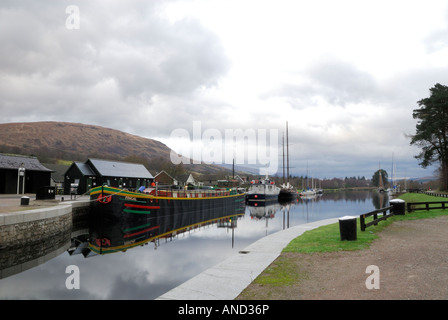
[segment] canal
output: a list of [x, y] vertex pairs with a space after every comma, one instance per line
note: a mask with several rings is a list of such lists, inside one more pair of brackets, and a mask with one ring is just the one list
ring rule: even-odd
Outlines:
[[[327, 193], [310, 199], [301, 199], [285, 205], [275, 204], [266, 207], [260, 206], [246, 206], [242, 213], [231, 223], [212, 223], [180, 233], [172, 237], [165, 238], [126, 250], [108, 254], [95, 254], [82, 248], [82, 232], [74, 231], [66, 248], [55, 248], [54, 252], [34, 260], [30, 267], [24, 260], [22, 269], [0, 279], [0, 299], [78, 299], [91, 300], [114, 299], [154, 299], [166, 292], [241, 250], [261, 238], [286, 228], [315, 221], [348, 215], [357, 215], [389, 205], [386, 195], [370, 191], [343, 191]], [[66, 269], [70, 266], [75, 266], [79, 272], [79, 288], [68, 289], [66, 283], [72, 275], [73, 269]], [[79, 245], [75, 250], [74, 245]]]

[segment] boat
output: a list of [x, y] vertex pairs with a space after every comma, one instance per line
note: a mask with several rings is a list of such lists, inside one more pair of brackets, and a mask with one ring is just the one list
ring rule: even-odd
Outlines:
[[298, 192], [296, 191], [294, 187], [287, 182], [286, 184], [282, 184], [281, 187], [279, 194], [279, 201], [283, 202], [292, 200], [297, 197]]
[[284, 143], [284, 137], [283, 140], [283, 183], [280, 190], [279, 194], [278, 199], [281, 202], [286, 202], [294, 200], [297, 196], [297, 190], [290, 184], [289, 179], [289, 153], [288, 130], [288, 122], [286, 122], [286, 145], [287, 149], [286, 156], [287, 163], [286, 167], [287, 171], [286, 178], [285, 177], [285, 163], [284, 158], [285, 160]]
[[276, 186], [274, 181], [270, 180], [267, 173], [264, 179], [256, 180], [252, 180], [249, 189], [247, 193], [247, 201], [258, 201], [256, 202], [265, 201], [274, 201], [278, 200], [278, 198], [280, 191], [280, 187]]
[[[299, 192], [300, 197], [305, 198], [312, 198], [316, 196], [317, 192], [315, 188], [314, 187], [314, 180], [312, 177], [311, 186], [313, 187], [309, 187], [309, 177], [308, 168], [308, 164], [307, 162], [307, 167], [306, 184], [306, 188], [305, 186], [304, 188], [302, 184], [302, 191]], [[303, 184], [303, 181], [302, 182]]]
[[244, 203], [245, 194], [240, 192], [235, 188], [231, 188], [208, 190], [183, 190], [169, 189], [159, 190], [156, 188], [151, 188], [145, 189], [145, 192], [135, 192], [118, 188], [106, 186], [100, 186], [90, 190], [91, 207], [92, 211], [106, 219], [113, 220], [134, 219], [143, 218], [148, 215], [155, 216], [160, 215], [167, 216], [168, 214], [213, 208], [231, 209], [237, 203]]
[[305, 189], [300, 192], [300, 196], [303, 197], [312, 197], [316, 196], [316, 191], [314, 189], [308, 188], [309, 189]]
[[235, 227], [237, 219], [245, 214], [244, 194], [238, 194], [232, 190], [217, 190], [213, 193], [186, 192], [182, 193], [171, 193], [167, 195], [158, 196], [128, 191], [116, 188], [106, 187], [98, 187], [91, 190], [91, 217], [90, 234], [87, 247], [83, 249], [83, 255], [88, 256], [118, 252], [122, 252], [134, 247], [143, 245], [153, 242], [156, 248], [160, 243], [160, 239], [172, 239], [176, 236], [204, 226], [216, 224], [220, 227]]
[[383, 193], [383, 192], [387, 192], [384, 188], [382, 176], [382, 170], [380, 164], [379, 166], [378, 174], [379, 176], [379, 181], [378, 192]]

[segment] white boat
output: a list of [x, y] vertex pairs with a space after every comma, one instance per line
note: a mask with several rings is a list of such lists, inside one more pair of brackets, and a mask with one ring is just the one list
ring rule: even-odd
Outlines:
[[310, 197], [316, 195], [316, 191], [313, 189], [308, 189], [301, 191], [300, 194], [301, 197]]
[[280, 192], [280, 188], [274, 184], [276, 183], [270, 180], [267, 174], [264, 179], [256, 180], [252, 180], [248, 191], [246, 195], [248, 201], [272, 201], [277, 200]]

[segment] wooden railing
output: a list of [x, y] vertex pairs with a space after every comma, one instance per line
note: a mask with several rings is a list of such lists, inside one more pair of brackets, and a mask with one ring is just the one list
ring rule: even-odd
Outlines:
[[[392, 211], [393, 206], [389, 206], [384, 208], [373, 211], [372, 212], [366, 213], [360, 215], [360, 225], [361, 231], [365, 231], [366, 228], [372, 225], [377, 225], [379, 221], [385, 220], [390, 217], [394, 215]], [[366, 223], [365, 222], [365, 218], [372, 216], [373, 216], [373, 221]], [[382, 212], [383, 216], [379, 218], [378, 219], [378, 214], [381, 214]], [[389, 214], [387, 214], [387, 211], [389, 211]]]
[[[448, 204], [448, 201], [440, 201], [438, 202], [410, 202], [406, 204], [407, 206], [407, 211], [410, 212], [420, 210], [427, 210], [440, 209], [444, 209], [448, 208], [448, 206], [445, 205]], [[416, 208], [417, 207], [414, 207], [419, 205], [424, 205], [424, 207]], [[433, 206], [433, 205], [441, 204], [441, 206]]]
[[[395, 213], [394, 212], [394, 205], [380, 209], [372, 211], [373, 212], [365, 213], [360, 215], [360, 225], [361, 231], [365, 231], [366, 228], [373, 225], [377, 225], [379, 221], [385, 220], [395, 214], [398, 215], [405, 215], [405, 205], [404, 202], [401, 204], [396, 204]], [[448, 201], [437, 201], [433, 202], [412, 202], [406, 203], [406, 208], [408, 212], [419, 210], [448, 209]], [[373, 216], [373, 221], [366, 223], [366, 218], [372, 216]], [[378, 215], [382, 213], [382, 217], [378, 218]], [[416, 206], [423, 206], [417, 208]], [[386, 212], [389, 211], [389, 214]]]

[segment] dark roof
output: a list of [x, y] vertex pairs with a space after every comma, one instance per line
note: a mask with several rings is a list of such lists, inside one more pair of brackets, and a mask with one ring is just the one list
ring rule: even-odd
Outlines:
[[113, 161], [94, 159], [89, 159], [90, 162], [95, 168], [102, 176], [116, 177], [139, 178], [143, 178], [152, 179], [154, 178], [150, 172], [141, 164], [130, 163], [117, 161]]
[[78, 162], [74, 162], [74, 163], [79, 169], [81, 173], [85, 176], [95, 176], [95, 174], [92, 170], [86, 163]]
[[27, 156], [13, 155], [0, 154], [0, 169], [13, 169], [18, 170], [18, 168], [22, 166], [27, 170], [34, 171], [53, 172], [53, 170], [49, 169], [42, 165], [36, 157]]
[[69, 166], [64, 164], [54, 164], [44, 163], [43, 165], [48, 168], [54, 171], [53, 172], [51, 175], [52, 179], [55, 181], [64, 181], [65, 174]]

